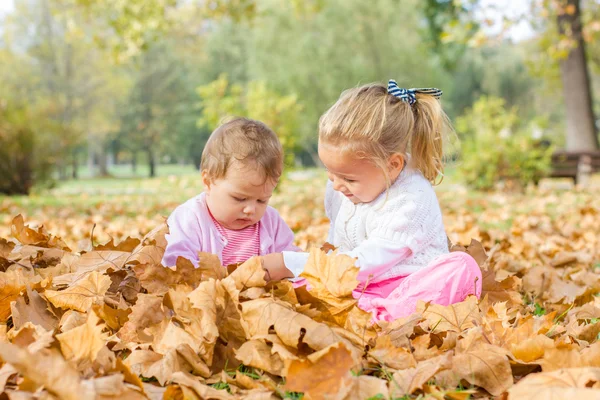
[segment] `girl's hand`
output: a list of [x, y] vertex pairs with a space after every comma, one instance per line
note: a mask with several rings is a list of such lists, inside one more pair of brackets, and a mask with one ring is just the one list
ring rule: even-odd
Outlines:
[[287, 278], [293, 278], [294, 274], [289, 270], [285, 267], [283, 255], [280, 253], [273, 253], [260, 257], [262, 265], [266, 272], [266, 277], [264, 278], [268, 281], [275, 280], [281, 280]]

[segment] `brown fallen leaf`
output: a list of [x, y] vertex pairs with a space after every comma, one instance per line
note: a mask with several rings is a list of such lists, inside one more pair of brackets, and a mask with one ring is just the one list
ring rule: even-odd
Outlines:
[[82, 312], [86, 312], [93, 304], [102, 304], [104, 295], [110, 286], [111, 282], [109, 277], [96, 271], [93, 271], [70, 287], [62, 291], [46, 290], [43, 294], [49, 302], [56, 307], [66, 309], [70, 309]]
[[0, 357], [3, 361], [11, 364], [21, 375], [25, 377], [33, 383], [35, 387], [43, 387], [51, 393], [62, 399], [69, 400], [78, 400], [85, 396], [86, 391], [81, 384], [81, 380], [77, 371], [67, 363], [57, 351], [52, 349], [45, 349], [33, 354], [12, 344], [4, 343], [0, 343]]
[[459, 332], [480, 324], [481, 322], [481, 315], [477, 303], [477, 298], [474, 296], [468, 296], [463, 302], [457, 303], [447, 306], [443, 306], [435, 304], [427, 304], [422, 301], [417, 302], [417, 312], [420, 312], [428, 322], [432, 332], [437, 331], [449, 331]]
[[237, 397], [232, 396], [225, 390], [217, 390], [203, 383], [195, 377], [185, 372], [175, 372], [172, 377], [172, 382], [176, 383], [181, 386], [191, 389], [201, 399], [228, 400], [233, 400]]
[[247, 337], [252, 338], [257, 335], [267, 335], [272, 328], [285, 345], [296, 348], [304, 343], [314, 350], [321, 350], [342, 340], [331, 328], [324, 324], [316, 322], [310, 318], [294, 311], [290, 305], [268, 298], [249, 301], [241, 304], [243, 325]]
[[463, 339], [457, 342], [456, 353], [453, 359], [453, 365], [452, 370], [459, 377], [472, 384], [483, 388], [493, 395], [497, 397], [513, 385], [513, 378], [506, 350], [485, 342], [483, 336], [481, 328], [471, 328]]
[[355, 266], [355, 260], [346, 255], [339, 255], [335, 252], [329, 255], [318, 249], [312, 248], [306, 265], [300, 276], [304, 278], [310, 283], [311, 287], [309, 293], [324, 304], [332, 315], [336, 315], [348, 310], [356, 304], [356, 300], [352, 296], [352, 291], [357, 287], [358, 283], [357, 279], [359, 268]]
[[97, 323], [101, 320], [92, 311], [88, 316], [86, 323], [63, 333], [56, 335], [57, 340], [60, 342], [61, 349], [64, 356], [68, 361], [72, 360], [76, 362], [87, 362], [90, 364], [95, 360], [98, 353], [105, 344], [108, 335], [103, 332], [105, 325]]
[[58, 248], [67, 251], [71, 251], [67, 245], [60, 238], [47, 234], [42, 226], [36, 231], [24, 224], [24, 220], [21, 214], [14, 217], [11, 223], [11, 233], [14, 238], [21, 243], [27, 245], [35, 245], [40, 247], [53, 248]]
[[171, 348], [166, 354], [162, 355], [150, 350], [135, 350], [125, 359], [125, 364], [130, 368], [132, 372], [147, 378], [155, 377], [162, 386], [170, 380], [175, 372], [183, 371], [197, 374], [204, 377], [210, 377], [210, 372], [207, 366], [198, 356], [188, 344], [182, 344], [175, 347]]
[[19, 330], [27, 321], [41, 326], [46, 330], [52, 330], [56, 328], [58, 324], [58, 320], [56, 316], [48, 310], [49, 305], [47, 301], [39, 295], [37, 291], [27, 288], [27, 300], [22, 296], [17, 298], [16, 302], [11, 303], [11, 308], [14, 327]]
[[244, 365], [257, 368], [275, 375], [283, 375], [284, 364], [280, 356], [276, 353], [272, 351], [272, 347], [263, 340], [256, 339], [245, 342], [239, 349], [235, 351], [236, 356]]
[[337, 343], [328, 347], [317, 353], [313, 354], [309, 360], [302, 360], [292, 361], [288, 369], [286, 379], [285, 390], [298, 392], [302, 392], [308, 397], [314, 400], [323, 399], [344, 399], [352, 389], [353, 383], [352, 376], [349, 370], [355, 366], [355, 361], [349, 349], [347, 349], [343, 343]]
[[393, 369], [406, 369], [416, 367], [417, 363], [412, 353], [408, 350], [404, 348], [394, 346], [391, 341], [390, 337], [386, 335], [377, 337], [375, 348], [369, 350], [368, 354], [376, 360], [380, 364]]
[[444, 354], [418, 363], [416, 368], [412, 368], [396, 371], [393, 375], [389, 383], [389, 390], [392, 398], [396, 398], [411, 394], [422, 388], [424, 384], [430, 380], [438, 371], [445, 370], [451, 367], [452, 361], [452, 353], [446, 353]]
[[538, 400], [554, 398], [561, 399], [600, 399], [600, 368], [588, 368], [570, 368], [560, 369], [550, 372], [531, 374], [522, 379], [508, 391], [510, 400], [523, 399]]

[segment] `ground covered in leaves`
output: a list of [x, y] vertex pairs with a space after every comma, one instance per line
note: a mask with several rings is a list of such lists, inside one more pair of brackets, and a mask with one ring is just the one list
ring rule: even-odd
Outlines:
[[[457, 251], [469, 251], [483, 269], [483, 296], [447, 307], [421, 303], [416, 313], [407, 318], [373, 326], [352, 297], [357, 271], [346, 257], [327, 256], [314, 247], [305, 274], [313, 289], [293, 289], [288, 281], [266, 283], [260, 265], [253, 259], [240, 266], [223, 268], [215, 256], [205, 254], [199, 270], [183, 259], [170, 269], [161, 266], [165, 228], [162, 217], [181, 200], [172, 194], [150, 199], [147, 195], [119, 194], [90, 205], [68, 196], [33, 207], [7, 199], [0, 202], [4, 224], [0, 230], [0, 314], [0, 392], [8, 399], [143, 399], [233, 399], [237, 398], [388, 399], [434, 398], [439, 399], [495, 398], [528, 399], [563, 398], [600, 398], [600, 234], [600, 191], [534, 191], [523, 194], [494, 193], [482, 194], [468, 193], [459, 187], [447, 187], [439, 192], [448, 234]], [[304, 248], [322, 245], [328, 226], [322, 212], [322, 185], [303, 183], [283, 186], [273, 203], [297, 233], [297, 243]], [[193, 190], [182, 183], [181, 198]]]

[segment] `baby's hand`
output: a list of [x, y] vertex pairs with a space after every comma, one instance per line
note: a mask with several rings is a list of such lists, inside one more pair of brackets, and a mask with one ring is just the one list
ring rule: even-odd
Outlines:
[[268, 281], [275, 280], [281, 280], [287, 278], [293, 278], [294, 274], [289, 270], [285, 266], [283, 255], [280, 253], [273, 253], [261, 257], [261, 261], [262, 265], [266, 272], [266, 277], [264, 278]]

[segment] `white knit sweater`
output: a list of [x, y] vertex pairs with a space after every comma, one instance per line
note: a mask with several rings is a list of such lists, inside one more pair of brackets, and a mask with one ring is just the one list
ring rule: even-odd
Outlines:
[[[328, 238], [328, 242], [339, 248], [340, 252], [356, 258], [362, 274], [368, 272], [372, 274], [371, 283], [412, 273], [426, 266], [435, 258], [448, 252], [447, 239], [438, 200], [432, 186], [419, 171], [407, 167], [398, 177], [391, 187], [369, 203], [354, 204], [342, 194], [333, 190], [332, 181], [327, 182], [325, 205], [326, 214], [331, 222]], [[307, 259], [307, 253], [284, 252], [285, 265], [297, 276], [301, 272]]]

